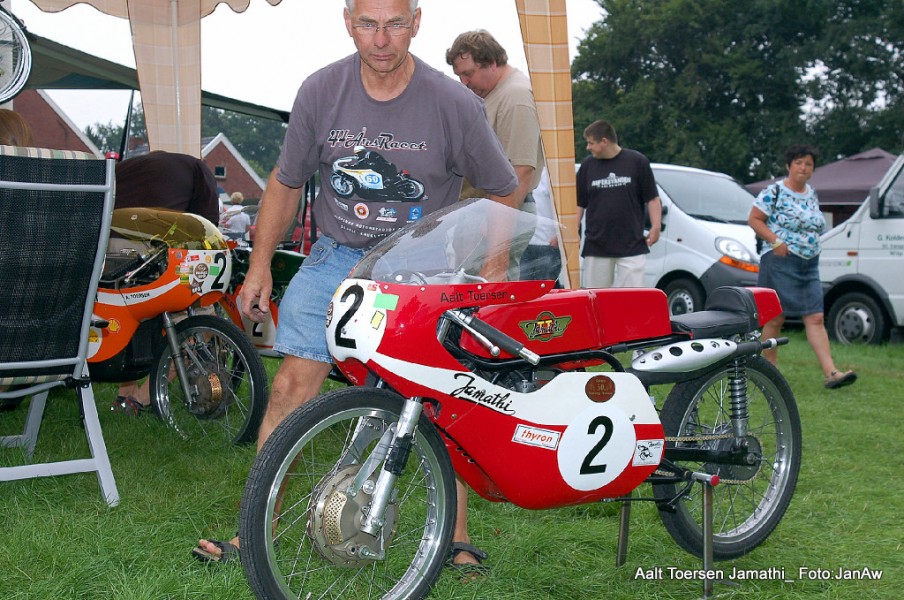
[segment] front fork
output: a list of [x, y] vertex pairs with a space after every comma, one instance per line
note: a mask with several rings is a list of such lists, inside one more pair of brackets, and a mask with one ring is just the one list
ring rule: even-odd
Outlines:
[[396, 481], [401, 474], [410, 454], [412, 441], [423, 407], [421, 398], [415, 397], [405, 400], [402, 412], [396, 426], [384, 465], [377, 479], [372, 496], [370, 509], [363, 519], [361, 530], [376, 537], [385, 522], [384, 513], [391, 500]]
[[185, 364], [184, 355], [176, 330], [176, 325], [170, 313], [164, 311], [163, 316], [164, 328], [166, 332], [167, 342], [170, 348], [173, 364], [181, 386], [186, 402], [192, 403], [194, 396], [190, 387], [189, 380]]

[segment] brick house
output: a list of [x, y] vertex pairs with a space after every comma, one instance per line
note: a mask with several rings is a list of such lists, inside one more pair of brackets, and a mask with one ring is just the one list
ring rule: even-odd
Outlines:
[[22, 116], [31, 128], [34, 146], [39, 147], [87, 152], [101, 157], [100, 151], [82, 131], [76, 126], [53, 100], [42, 90], [26, 89], [16, 96], [10, 107]]
[[228, 194], [238, 191], [242, 193], [246, 200], [257, 200], [261, 197], [266, 184], [256, 173], [224, 134], [220, 133], [214, 137], [202, 139], [201, 157], [214, 173], [218, 183]]
[[[26, 89], [16, 96], [11, 107], [22, 116], [31, 128], [34, 146], [40, 147], [87, 152], [100, 157], [102, 153], [80, 129], [74, 124], [57, 104], [42, 90]], [[221, 133], [213, 137], [202, 139], [202, 158], [214, 173], [219, 186], [228, 194], [237, 191], [241, 192], [247, 200], [256, 200], [260, 198], [265, 187], [265, 181], [259, 177], [226, 136]], [[130, 152], [142, 153], [148, 151], [146, 146], [141, 147], [142, 140], [135, 139], [139, 147], [130, 147]]]

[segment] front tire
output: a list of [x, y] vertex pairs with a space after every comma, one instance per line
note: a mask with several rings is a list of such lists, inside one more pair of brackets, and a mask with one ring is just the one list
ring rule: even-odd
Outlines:
[[890, 332], [889, 321], [880, 305], [869, 295], [859, 292], [850, 292], [844, 294], [833, 302], [829, 310], [827, 328], [830, 338], [845, 344], [878, 344], [888, 340]]
[[160, 418], [187, 439], [192, 438], [211, 439], [218, 444], [247, 443], [256, 439], [267, 401], [268, 378], [261, 358], [244, 333], [228, 320], [211, 315], [195, 315], [182, 320], [175, 327], [192, 395], [187, 399], [175, 368], [168, 340], [154, 362], [149, 377], [151, 403]]
[[[354, 497], [346, 493], [385, 432], [397, 422], [405, 400], [389, 390], [356, 387], [332, 391], [313, 400], [291, 413], [271, 434], [252, 466], [242, 500], [239, 526], [244, 570], [252, 590], [260, 599], [301, 598], [409, 599], [426, 597], [444, 565], [453, 531], [456, 508], [455, 477], [447, 451], [435, 427], [422, 415], [415, 431], [410, 454], [384, 515], [386, 522], [375, 537], [360, 531], [361, 517], [369, 509], [371, 486], [385, 465], [381, 459]], [[373, 557], [383, 549], [384, 557]]]
[[356, 192], [356, 185], [350, 177], [341, 173], [333, 173], [330, 178], [331, 186], [337, 195], [345, 199], [349, 198]]
[[[714, 558], [718, 560], [732, 559], [746, 554], [764, 541], [778, 525], [791, 501], [799, 473], [802, 442], [800, 420], [793, 393], [778, 369], [760, 356], [746, 358], [749, 423], [747, 441], [751, 450], [762, 457], [758, 465], [742, 466], [713, 463], [680, 463], [685, 468], [718, 475], [722, 481], [713, 491], [713, 508]], [[725, 449], [733, 441], [728, 380], [725, 370], [675, 385], [664, 403], [661, 419], [667, 437], [687, 437], [687, 441], [668, 441], [666, 445]], [[659, 515], [668, 532], [682, 548], [698, 556], [703, 554], [701, 486], [696, 484], [679, 502], [674, 513], [661, 508]], [[672, 499], [680, 491], [678, 484], [653, 484], [654, 496], [660, 500]], [[698, 440], [706, 436], [723, 439]]]

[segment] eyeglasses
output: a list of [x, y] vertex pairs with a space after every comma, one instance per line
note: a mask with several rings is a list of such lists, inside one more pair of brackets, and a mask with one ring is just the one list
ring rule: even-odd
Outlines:
[[412, 26], [411, 24], [395, 23], [391, 23], [381, 26], [375, 23], [359, 23], [352, 26], [361, 36], [375, 36], [381, 28], [388, 36], [397, 37], [404, 35]]

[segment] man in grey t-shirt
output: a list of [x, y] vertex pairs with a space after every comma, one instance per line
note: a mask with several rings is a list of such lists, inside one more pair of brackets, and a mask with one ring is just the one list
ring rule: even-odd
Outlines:
[[[468, 90], [409, 53], [410, 41], [417, 33], [422, 15], [416, 0], [346, 0], [345, 24], [358, 52], [314, 73], [302, 84], [292, 110], [280, 158], [261, 200], [251, 261], [240, 298], [242, 314], [258, 322], [265, 320], [272, 288], [270, 262], [278, 242], [291, 223], [305, 182], [317, 171], [322, 184], [313, 209], [322, 234], [282, 299], [275, 349], [286, 355], [271, 385], [271, 393], [258, 438], [258, 449], [287, 414], [318, 394], [332, 366], [325, 335], [327, 306], [336, 288], [367, 249], [403, 225], [457, 201], [463, 176], [488, 192], [491, 199], [513, 205], [518, 179], [487, 120], [481, 101]], [[193, 553], [202, 560], [221, 562], [237, 556], [238, 538], [229, 541], [201, 540]], [[488, 265], [487, 269], [504, 273], [508, 264]]]

